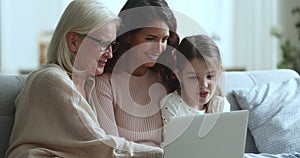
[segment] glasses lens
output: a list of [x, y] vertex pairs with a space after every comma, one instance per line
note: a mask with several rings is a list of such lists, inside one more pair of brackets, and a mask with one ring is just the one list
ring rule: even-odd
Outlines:
[[112, 52], [116, 52], [117, 51], [119, 47], [119, 43], [115, 41], [114, 40], [111, 44], [112, 50]]

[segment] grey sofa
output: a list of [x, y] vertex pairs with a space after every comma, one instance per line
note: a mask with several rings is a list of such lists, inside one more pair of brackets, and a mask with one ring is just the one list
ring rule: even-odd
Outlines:
[[9, 139], [11, 130], [13, 126], [14, 120], [15, 106], [14, 101], [24, 84], [26, 77], [25, 75], [5, 75], [1, 74], [0, 77], [0, 158], [4, 157], [5, 152], [8, 146]]
[[[299, 78], [300, 77], [298, 73], [296, 71], [288, 69], [277, 69], [275, 70], [267, 70], [255, 71], [233, 72], [226, 72], [225, 75], [225, 88], [226, 96], [231, 105], [231, 110], [240, 110], [240, 107], [237, 102], [232, 92], [232, 90], [243, 89], [245, 89], [253, 87], [253, 86], [265, 83], [276, 82], [284, 81], [293, 78], [297, 77]], [[256, 147], [253, 137], [248, 130], [246, 139], [245, 152], [246, 153], [259, 153]]]
[[[5, 152], [7, 149], [9, 142], [10, 133], [12, 129], [14, 120], [14, 116], [15, 108], [14, 101], [16, 97], [22, 88], [23, 87], [26, 76], [16, 75], [0, 75], [0, 158], [4, 156]], [[295, 71], [286, 69], [282, 69], [280, 70], [272, 70], [250, 71], [226, 72], [225, 71], [226, 94], [227, 98], [231, 104], [231, 110], [238, 110], [240, 109], [232, 93], [231, 93], [233, 89], [251, 88], [255, 85], [263, 83], [268, 83], [274, 81], [282, 81], [299, 76]], [[258, 153], [253, 138], [248, 131], [246, 142], [245, 152], [252, 153]]]

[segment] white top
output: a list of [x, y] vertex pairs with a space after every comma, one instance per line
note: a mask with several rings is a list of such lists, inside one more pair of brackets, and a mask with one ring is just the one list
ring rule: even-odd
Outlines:
[[[184, 102], [181, 97], [177, 92], [178, 91], [174, 91], [163, 98], [160, 103], [161, 107], [161, 112], [163, 120], [163, 123], [166, 124], [172, 120], [175, 117], [187, 116], [192, 115], [198, 115], [205, 114], [205, 110], [198, 110], [191, 107]], [[230, 110], [230, 104], [226, 98], [227, 97], [222, 97], [218, 96], [214, 99], [211, 111], [216, 112], [229, 112]]]

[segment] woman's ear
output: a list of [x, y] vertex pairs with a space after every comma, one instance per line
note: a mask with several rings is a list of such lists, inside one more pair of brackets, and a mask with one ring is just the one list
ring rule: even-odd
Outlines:
[[79, 38], [77, 33], [73, 32], [68, 32], [66, 36], [66, 40], [69, 48], [72, 52], [77, 53], [78, 49], [79, 49], [80, 43]]
[[223, 71], [224, 71], [224, 69], [223, 65], [220, 65], [220, 70]]
[[180, 72], [176, 67], [173, 72], [179, 81], [180, 82], [182, 82], [182, 76]]
[[220, 65], [219, 68], [219, 72], [223, 72], [224, 70], [224, 69], [223, 65]]
[[218, 69], [217, 75], [219, 76], [223, 73], [224, 69], [223, 65], [220, 65]]

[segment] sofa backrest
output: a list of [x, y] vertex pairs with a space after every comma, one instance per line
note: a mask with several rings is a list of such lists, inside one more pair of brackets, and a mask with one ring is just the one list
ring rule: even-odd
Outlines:
[[[27, 76], [17, 75], [0, 75], [0, 158], [3, 157], [8, 147], [10, 135], [13, 125], [14, 121], [15, 105], [15, 99], [20, 91], [24, 85], [24, 82]], [[225, 72], [225, 90], [226, 96], [231, 105], [231, 110], [240, 110], [239, 106], [236, 101], [232, 94], [232, 90], [237, 89], [251, 88], [252, 87], [259, 84], [272, 82], [277, 81], [284, 81], [296, 77], [300, 77], [298, 73], [293, 70], [285, 69], [269, 70], [251, 71]], [[248, 129], [245, 152], [250, 152], [254, 153], [258, 152], [257, 150], [252, 136]]]
[[[226, 97], [230, 103], [231, 105], [231, 110], [240, 110], [240, 108], [235, 99], [232, 93], [232, 90], [251, 88], [252, 87], [259, 84], [274, 82], [279, 82], [287, 80], [292, 78], [299, 77], [300, 77], [298, 73], [296, 71], [288, 69], [277, 69], [275, 70], [270, 70], [248, 71], [239, 71], [225, 72], [225, 93]], [[248, 129], [246, 141], [245, 152], [252, 153], [258, 153], [253, 137], [250, 132]]]
[[15, 107], [15, 99], [17, 95], [18, 95], [24, 84], [24, 82], [26, 78], [26, 76], [20, 75], [5, 75], [1, 74], [0, 77], [0, 158], [4, 157], [6, 151], [8, 147], [10, 135], [13, 125], [14, 121]]

